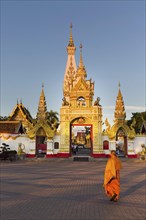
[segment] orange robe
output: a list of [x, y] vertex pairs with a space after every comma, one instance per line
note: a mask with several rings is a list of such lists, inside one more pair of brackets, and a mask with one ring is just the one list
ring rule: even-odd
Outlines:
[[117, 194], [116, 199], [118, 199], [120, 194], [120, 176], [121, 162], [117, 156], [111, 154], [111, 158], [109, 158], [107, 163], [106, 165], [104, 177], [104, 183], [105, 193], [108, 194], [106, 195], [111, 197], [115, 194]]

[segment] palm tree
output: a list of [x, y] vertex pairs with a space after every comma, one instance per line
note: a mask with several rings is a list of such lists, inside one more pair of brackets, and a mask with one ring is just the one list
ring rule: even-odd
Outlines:
[[49, 124], [53, 127], [57, 129], [59, 125], [59, 118], [58, 117], [59, 113], [57, 112], [53, 112], [55, 111], [51, 110], [47, 112], [47, 120]]

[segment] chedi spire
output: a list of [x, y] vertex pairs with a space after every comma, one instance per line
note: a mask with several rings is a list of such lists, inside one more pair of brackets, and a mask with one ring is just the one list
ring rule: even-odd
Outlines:
[[119, 82], [119, 87], [116, 103], [114, 117], [115, 117], [115, 121], [120, 121], [118, 120], [124, 121], [126, 117], [126, 115], [124, 103], [122, 94], [120, 88], [120, 84]]
[[47, 117], [47, 110], [45, 97], [44, 92], [44, 84], [42, 84], [42, 89], [39, 101], [38, 109], [37, 116], [37, 120], [45, 120]]

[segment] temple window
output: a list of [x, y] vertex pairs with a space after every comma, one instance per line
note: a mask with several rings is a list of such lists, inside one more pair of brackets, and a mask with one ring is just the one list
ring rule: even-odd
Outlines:
[[77, 98], [77, 106], [80, 107], [86, 106], [86, 102], [84, 97], [81, 96]]
[[54, 149], [59, 149], [59, 142], [55, 142], [54, 145]]
[[108, 150], [109, 148], [109, 141], [105, 140], [104, 142], [103, 140], [103, 150]]

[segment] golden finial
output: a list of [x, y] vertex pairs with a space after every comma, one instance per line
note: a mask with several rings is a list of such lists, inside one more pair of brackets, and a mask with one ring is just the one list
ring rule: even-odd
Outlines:
[[80, 47], [80, 56], [79, 65], [77, 71], [77, 76], [79, 76], [85, 78], [87, 76], [85, 68], [83, 64], [82, 53], [82, 49], [83, 47], [81, 42]]
[[44, 89], [44, 83], [42, 83], [42, 89]]
[[17, 101], [17, 106], [19, 103], [18, 102], [18, 98]]
[[118, 93], [118, 97], [122, 97], [122, 94], [120, 88], [121, 85], [119, 81], [118, 85], [119, 89]]
[[83, 66], [82, 51], [83, 46], [81, 42], [80, 47], [80, 60], [79, 65], [80, 67]]
[[121, 85], [120, 86], [120, 81], [118, 84], [119, 89]]
[[71, 22], [70, 27], [70, 37], [68, 46], [74, 46], [74, 44], [72, 34], [72, 28], [73, 26]]
[[73, 25], [72, 26], [72, 21], [70, 24], [70, 28], [72, 29]]

